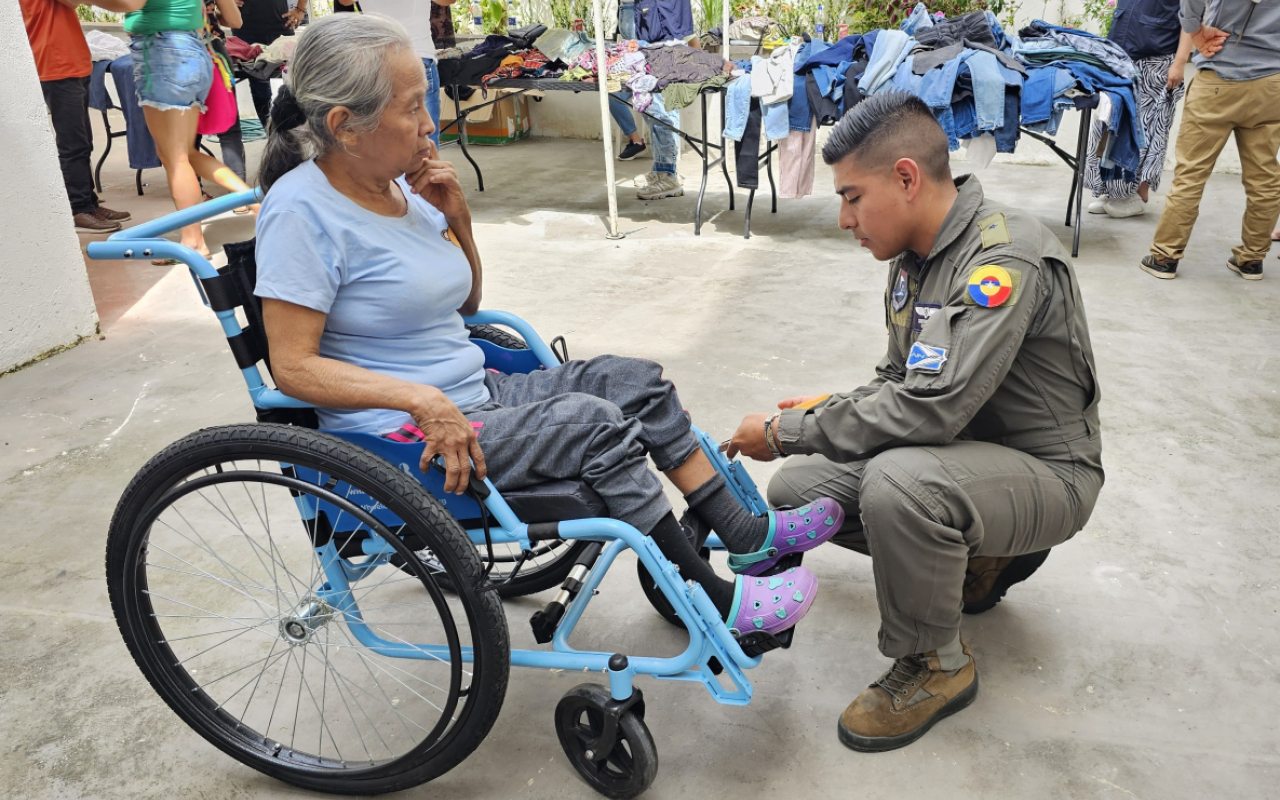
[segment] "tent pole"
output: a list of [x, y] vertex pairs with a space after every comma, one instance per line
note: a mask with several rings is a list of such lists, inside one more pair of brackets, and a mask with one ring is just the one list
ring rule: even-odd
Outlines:
[[614, 165], [614, 154], [609, 106], [608, 79], [608, 64], [606, 55], [602, 0], [593, 0], [598, 89], [601, 113], [601, 127], [604, 150], [609, 213], [607, 238], [618, 239], [624, 237], [618, 231], [616, 185]]

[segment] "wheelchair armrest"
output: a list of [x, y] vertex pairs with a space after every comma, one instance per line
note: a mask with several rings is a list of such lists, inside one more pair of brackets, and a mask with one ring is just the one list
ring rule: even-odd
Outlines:
[[544, 367], [550, 369], [560, 365], [560, 361], [548, 345], [528, 322], [511, 313], [493, 310], [482, 310], [463, 319], [466, 324], [493, 324], [506, 326], [517, 332]]
[[263, 198], [262, 189], [252, 189], [247, 191], [226, 195], [124, 230], [111, 235], [106, 241], [117, 242], [128, 240], [157, 238], [191, 224], [204, 221], [218, 215], [242, 206], [261, 202]]

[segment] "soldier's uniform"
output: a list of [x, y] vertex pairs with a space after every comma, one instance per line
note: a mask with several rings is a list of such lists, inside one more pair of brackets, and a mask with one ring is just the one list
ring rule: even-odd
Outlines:
[[939, 231], [932, 252], [923, 260], [908, 252], [891, 261], [886, 294], [888, 350], [872, 383], [850, 392], [831, 395], [806, 408], [783, 411], [778, 426], [779, 444], [790, 457], [768, 487], [771, 504], [803, 505], [808, 498], [831, 496], [843, 504], [848, 522], [834, 541], [871, 556], [881, 617], [880, 650], [891, 659], [931, 651], [954, 641], [960, 625], [962, 586], [970, 557], [1012, 556], [1045, 550], [1070, 538], [1087, 523], [1103, 481], [1096, 372], [1081, 296], [1066, 250], [1046, 227], [1028, 214], [986, 201], [977, 178], [970, 176], [955, 181], [960, 194]]

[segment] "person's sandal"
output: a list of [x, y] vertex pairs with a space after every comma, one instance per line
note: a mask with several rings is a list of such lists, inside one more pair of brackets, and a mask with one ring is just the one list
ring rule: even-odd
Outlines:
[[770, 577], [739, 576], [736, 580], [735, 596], [730, 611], [726, 616], [726, 624], [736, 637], [758, 631], [776, 635], [793, 627], [806, 615], [816, 596], [817, 577], [805, 567], [799, 566]]
[[731, 570], [737, 573], [757, 576], [765, 573], [787, 555], [804, 552], [814, 548], [827, 541], [839, 531], [844, 521], [844, 509], [832, 498], [822, 497], [799, 509], [780, 509], [770, 511], [770, 528], [762, 547], [753, 553], [729, 554], [728, 563]]

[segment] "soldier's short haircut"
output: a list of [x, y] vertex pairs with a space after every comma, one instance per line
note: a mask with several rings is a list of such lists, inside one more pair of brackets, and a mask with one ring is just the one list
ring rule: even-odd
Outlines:
[[903, 91], [889, 91], [873, 95], [858, 104], [846, 114], [834, 128], [822, 151], [823, 162], [832, 165], [851, 155], [856, 156], [860, 169], [889, 168], [901, 158], [911, 158], [932, 181], [940, 182], [951, 181], [948, 138], [928, 106], [916, 96]]

